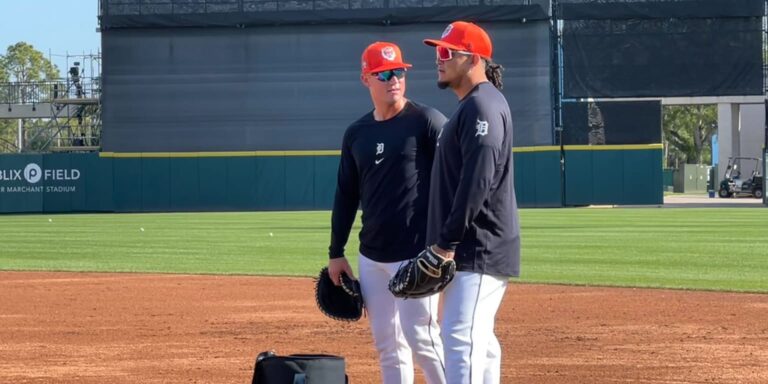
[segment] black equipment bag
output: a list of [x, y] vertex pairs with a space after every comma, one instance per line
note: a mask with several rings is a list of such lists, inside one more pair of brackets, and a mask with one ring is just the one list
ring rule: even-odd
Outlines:
[[259, 354], [256, 360], [252, 384], [347, 384], [348, 380], [345, 371], [345, 362], [343, 357], [331, 355], [313, 354], [297, 354], [286, 356], [279, 356], [270, 350]]

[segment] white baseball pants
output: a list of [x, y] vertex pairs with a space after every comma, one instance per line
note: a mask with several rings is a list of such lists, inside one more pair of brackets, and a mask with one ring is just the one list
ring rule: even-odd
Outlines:
[[421, 369], [428, 384], [445, 384], [443, 346], [437, 319], [439, 294], [420, 299], [406, 299], [395, 298], [388, 289], [388, 283], [402, 263], [380, 263], [359, 255], [359, 279], [376, 348], [379, 354], [382, 379], [382, 384], [412, 384], [414, 380], [414, 360]]
[[442, 335], [445, 350], [446, 368], [445, 374], [447, 384], [500, 384], [501, 347], [494, 332], [495, 317], [507, 287], [508, 278], [469, 272], [457, 272], [456, 276], [443, 292]]

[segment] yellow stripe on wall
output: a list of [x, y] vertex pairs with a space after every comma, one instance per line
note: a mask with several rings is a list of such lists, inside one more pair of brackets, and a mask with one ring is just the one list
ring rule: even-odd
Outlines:
[[615, 150], [646, 150], [663, 149], [663, 144], [659, 143], [654, 144], [644, 144], [622, 145], [566, 145], [565, 148], [567, 150], [582, 150], [586, 151]]
[[[564, 148], [567, 151], [595, 151], [618, 150], [644, 150], [663, 149], [663, 144], [659, 143], [654, 144], [643, 144], [621, 145], [565, 145]], [[560, 146], [536, 146], [534, 147], [516, 147], [512, 149], [514, 153], [537, 152], [560, 151]]]
[[212, 152], [100, 152], [98, 156], [108, 158], [189, 158], [212, 157], [273, 157], [296, 156], [340, 156], [340, 150], [297, 150], [293, 151], [234, 151]]
[[520, 153], [537, 152], [560, 151], [560, 147], [558, 146], [537, 146], [535, 147], [514, 147], [513, 150], [514, 153]]
[[[294, 150], [290, 151], [234, 151], [212, 152], [100, 152], [98, 156], [108, 158], [190, 158], [213, 157], [273, 157], [296, 156], [340, 156], [340, 150]], [[594, 151], [617, 150], [643, 150], [662, 149], [663, 145], [660, 143], [656, 144], [616, 145], [567, 145], [563, 148], [568, 151]], [[560, 146], [537, 146], [533, 147], [517, 147], [513, 148], [513, 152], [518, 153], [537, 152], [560, 151]]]

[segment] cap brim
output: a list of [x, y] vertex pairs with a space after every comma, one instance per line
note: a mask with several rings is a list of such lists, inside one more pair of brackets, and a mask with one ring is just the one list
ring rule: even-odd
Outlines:
[[393, 69], [404, 68], [409, 68], [413, 66], [411, 64], [403, 63], [388, 63], [378, 67], [365, 71], [365, 73], [375, 73], [389, 70]]
[[444, 47], [453, 50], [458, 51], [462, 51], [464, 48], [446, 42], [441, 40], [428, 39], [424, 39], [426, 40], [423, 40], [424, 44], [435, 47], [438, 46]]

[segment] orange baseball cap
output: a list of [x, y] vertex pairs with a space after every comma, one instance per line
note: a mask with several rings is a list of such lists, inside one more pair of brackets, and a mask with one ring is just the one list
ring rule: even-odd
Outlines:
[[425, 39], [424, 43], [430, 46], [441, 46], [456, 51], [463, 51], [473, 53], [490, 60], [492, 56], [492, 45], [491, 40], [487, 32], [477, 25], [469, 22], [460, 21], [456, 21], [447, 26], [442, 35], [440, 40], [429, 39]]
[[386, 71], [391, 69], [408, 68], [413, 65], [403, 62], [402, 55], [400, 48], [395, 44], [387, 42], [375, 42], [366, 48], [362, 55], [362, 72], [366, 74]]

